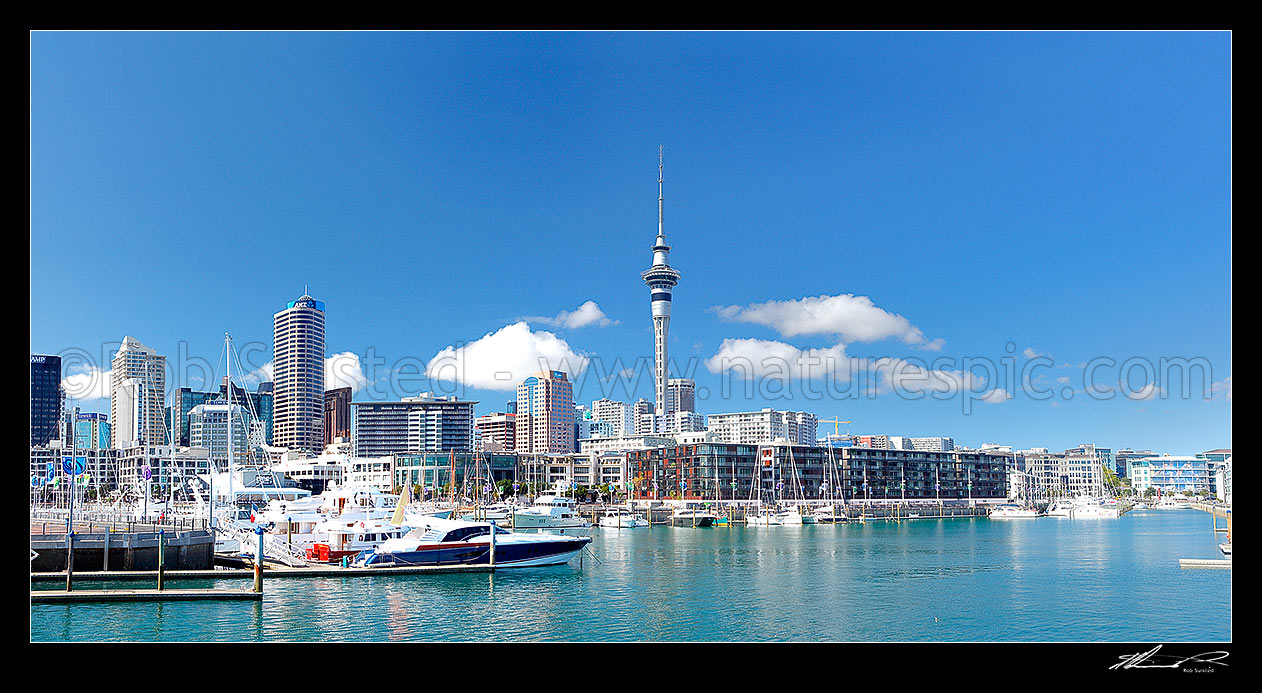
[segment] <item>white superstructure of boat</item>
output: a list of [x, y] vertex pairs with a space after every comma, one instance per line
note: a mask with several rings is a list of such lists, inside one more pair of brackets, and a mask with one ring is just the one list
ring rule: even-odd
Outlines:
[[990, 512], [988, 517], [995, 519], [1035, 518], [1041, 516], [1037, 509], [1033, 507], [1019, 505], [1015, 503], [1006, 503], [995, 506]]

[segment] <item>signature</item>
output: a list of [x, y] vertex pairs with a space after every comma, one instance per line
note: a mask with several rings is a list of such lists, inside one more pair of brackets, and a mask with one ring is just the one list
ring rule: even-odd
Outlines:
[[1123, 655], [1119, 657], [1120, 661], [1113, 665], [1108, 669], [1150, 669], [1157, 668], [1176, 669], [1181, 667], [1187, 662], [1228, 666], [1221, 660], [1229, 656], [1227, 651], [1211, 651], [1185, 657], [1157, 654], [1163, 646], [1158, 645], [1145, 652]]

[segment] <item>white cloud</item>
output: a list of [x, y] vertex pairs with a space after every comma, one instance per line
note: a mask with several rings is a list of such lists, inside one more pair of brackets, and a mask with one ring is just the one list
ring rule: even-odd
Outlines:
[[1013, 399], [1013, 395], [1003, 388], [995, 388], [981, 395], [978, 399], [983, 402], [990, 404], [996, 404], [1005, 402]]
[[1057, 383], [1062, 384], [1067, 384], [1070, 382], [1070, 378], [1066, 376], [1061, 376], [1056, 378]]
[[1042, 356], [1047, 356], [1047, 354], [1038, 351], [1031, 347], [1027, 347], [1022, 352], [1024, 356], [1028, 359], [1033, 359]]
[[536, 316], [523, 318], [529, 322], [538, 323], [554, 327], [574, 329], [594, 325], [602, 327], [618, 324], [618, 321], [609, 319], [594, 301], [588, 300], [573, 311], [562, 311], [554, 317]]
[[842, 376], [837, 380], [848, 380], [851, 361], [846, 355], [844, 345], [837, 345], [832, 348], [803, 350], [783, 342], [758, 339], [725, 339], [714, 356], [703, 363], [711, 373], [731, 372], [739, 375], [742, 379], [769, 378], [780, 380], [810, 380], [831, 376]]
[[[353, 394], [369, 384], [369, 379], [364, 375], [360, 359], [356, 353], [348, 351], [335, 354], [325, 359], [325, 390], [331, 390], [350, 386]], [[269, 371], [269, 376], [272, 363], [265, 366]]]
[[945, 395], [955, 395], [967, 390], [974, 391], [973, 384], [983, 385], [985, 379], [963, 370], [954, 371], [926, 369], [914, 363], [901, 359], [886, 357], [869, 362], [869, 369], [881, 377], [878, 390], [882, 392], [929, 393], [939, 393]]
[[1164, 389], [1157, 386], [1155, 382], [1146, 385], [1133, 392], [1123, 384], [1122, 389], [1123, 394], [1128, 398], [1134, 400], [1148, 400], [1165, 395]]
[[1212, 383], [1211, 388], [1212, 397], [1216, 397], [1221, 394], [1225, 395], [1226, 399], [1230, 401], [1232, 398], [1232, 377], [1228, 376], [1224, 380], [1214, 383]]
[[804, 335], [835, 335], [845, 342], [870, 342], [891, 338], [895, 338], [927, 350], [940, 350], [945, 341], [940, 338], [928, 341], [921, 329], [911, 324], [904, 316], [891, 313], [874, 305], [869, 297], [843, 294], [836, 296], [825, 295], [780, 301], [774, 300], [746, 306], [716, 306], [711, 309], [725, 320], [770, 326], [784, 337]]
[[111, 396], [111, 370], [102, 370], [94, 366], [88, 365], [75, 368], [76, 372], [64, 377], [61, 384], [68, 399], [72, 399], [82, 402], [92, 401], [104, 399], [108, 400]]
[[572, 350], [566, 341], [549, 332], [532, 332], [528, 324], [521, 321], [506, 326], [473, 342], [459, 346], [449, 346], [439, 351], [427, 364], [425, 375], [432, 379], [457, 383], [474, 388], [501, 391], [513, 391], [520, 382], [533, 373], [543, 370], [564, 370], [573, 381], [589, 364], [588, 356]]

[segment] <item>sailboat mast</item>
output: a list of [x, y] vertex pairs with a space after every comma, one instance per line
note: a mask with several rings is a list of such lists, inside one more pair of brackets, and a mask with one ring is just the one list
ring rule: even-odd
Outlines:
[[235, 514], [235, 499], [233, 495], [233, 457], [232, 434], [232, 410], [231, 355], [231, 338], [229, 334], [225, 333], [227, 396], [227, 460], [228, 482], [228, 496], [232, 509]]

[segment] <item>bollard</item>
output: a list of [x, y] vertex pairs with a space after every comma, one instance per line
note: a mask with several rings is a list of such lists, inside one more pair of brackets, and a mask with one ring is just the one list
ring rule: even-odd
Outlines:
[[164, 588], [164, 551], [165, 541], [164, 530], [160, 529], [158, 535], [158, 565], [157, 588], [161, 592]]
[[72, 591], [73, 556], [73, 547], [74, 533], [72, 529], [67, 535], [67, 558], [66, 581], [66, 592]]
[[496, 528], [494, 522], [491, 522], [490, 527], [491, 529], [489, 543], [489, 563], [490, 567], [494, 568], [495, 564], [496, 534]]
[[109, 542], [112, 530], [112, 528], [106, 528], [104, 535], [103, 566], [102, 570], [108, 573], [109, 567]]

